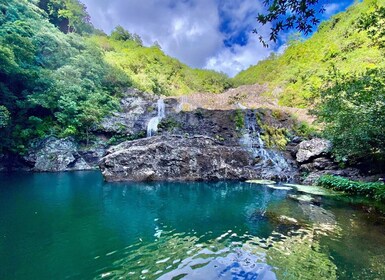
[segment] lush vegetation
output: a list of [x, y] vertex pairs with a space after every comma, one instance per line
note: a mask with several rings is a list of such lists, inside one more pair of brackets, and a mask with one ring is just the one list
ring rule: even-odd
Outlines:
[[280, 104], [296, 107], [304, 107], [312, 106], [314, 99], [318, 98], [319, 88], [325, 83], [324, 78], [333, 66], [343, 74], [350, 73], [363, 73], [369, 68], [385, 68], [385, 58], [384, 53], [377, 42], [382, 29], [381, 13], [378, 6], [384, 1], [366, 0], [361, 3], [356, 3], [345, 12], [336, 15], [329, 20], [321, 23], [316, 33], [309, 40], [304, 40], [295, 34], [291, 36], [287, 48], [283, 54], [279, 55], [273, 54], [267, 59], [262, 61], [237, 75], [234, 80], [236, 85], [260, 83], [269, 85], [271, 92], [279, 95]]
[[144, 91], [162, 95], [180, 95], [195, 92], [204, 92], [219, 93], [232, 86], [229, 78], [224, 74], [208, 70], [196, 69], [192, 69], [175, 59], [164, 54], [160, 47], [156, 44], [151, 47], [143, 47], [140, 37], [125, 30], [119, 27], [112, 32], [111, 36], [93, 36], [90, 40], [100, 46], [104, 50], [106, 61], [124, 71], [132, 80], [134, 86]]
[[[84, 15], [80, 14], [78, 21], [72, 18], [73, 14], [63, 7], [58, 12], [60, 18], [67, 18], [67, 33], [62, 32], [47, 20], [50, 10], [46, 11], [40, 9], [33, 3], [26, 1], [7, 0], [0, 5], [0, 82], [1, 128], [0, 132], [2, 140], [0, 147], [10, 149], [19, 152], [23, 152], [26, 143], [33, 138], [54, 135], [62, 136], [75, 135], [86, 137], [92, 125], [108, 112], [118, 107], [117, 96], [124, 88], [131, 85], [129, 78], [121, 71], [104, 61], [102, 51], [97, 47], [81, 37], [75, 30], [82, 33], [81, 25], [77, 22], [82, 20]], [[84, 25], [89, 32], [91, 26], [85, 22]], [[74, 5], [75, 1], [64, 1], [70, 5]]]
[[15, 0], [4, 0], [0, 5], [0, 136], [3, 140], [0, 144], [0, 151], [4, 149], [22, 153], [31, 139], [52, 135], [63, 137], [72, 135], [88, 142], [92, 128], [107, 114], [119, 108], [119, 98], [126, 88], [133, 86], [157, 94], [167, 95], [188, 93], [194, 91], [219, 92], [231, 85], [226, 75], [211, 71], [194, 70], [167, 56], [156, 46], [149, 48], [143, 47], [140, 37], [118, 26], [110, 37], [92, 27], [84, 5], [77, 0], [43, 0], [39, 1]]
[[341, 177], [328, 175], [323, 175], [318, 181], [318, 185], [335, 190], [339, 191], [343, 191], [350, 194], [354, 194], [361, 195], [381, 201], [385, 201], [385, 184], [380, 182], [376, 182], [368, 183], [364, 182], [354, 181]]
[[334, 145], [334, 153], [338, 160], [348, 160], [352, 161], [365, 157], [371, 157], [380, 161], [385, 159], [385, 69], [371, 69], [361, 74], [342, 74], [338, 72], [331, 72], [329, 76], [329, 84], [332, 86], [327, 86], [321, 91], [320, 100], [316, 110], [319, 120], [326, 124], [324, 130], [324, 135], [331, 139]]

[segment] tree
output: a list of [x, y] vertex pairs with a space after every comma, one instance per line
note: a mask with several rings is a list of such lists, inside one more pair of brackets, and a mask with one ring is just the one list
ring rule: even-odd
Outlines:
[[75, 32], [80, 34], [85, 33], [89, 33], [93, 32], [93, 27], [90, 21], [90, 17], [86, 9], [86, 6], [77, 0], [40, 0], [38, 6], [46, 11], [49, 16], [50, 22], [57, 26], [63, 32], [68, 33]]
[[8, 125], [10, 121], [10, 114], [8, 110], [5, 106], [0, 105], [0, 128], [4, 128], [4, 127], [8, 126]]
[[[264, 14], [258, 14], [257, 21], [263, 25], [272, 24], [269, 41], [277, 42], [279, 32], [286, 30], [296, 29], [298, 31], [307, 35], [312, 31], [314, 26], [318, 24], [320, 20], [317, 15], [324, 12], [324, 8], [317, 4], [323, 0], [264, 0], [264, 4], [267, 8], [267, 12]], [[253, 33], [259, 34], [259, 41], [266, 46], [268, 46], [265, 39], [256, 28]]]
[[359, 159], [372, 157], [385, 159], [385, 69], [372, 69], [368, 70], [362, 74], [342, 74], [334, 68], [326, 78], [324, 82], [326, 86], [321, 90], [320, 101], [315, 112], [319, 118], [325, 125], [324, 135], [332, 140], [334, 147], [334, 153], [338, 159], [348, 158], [353, 161]]
[[385, 48], [385, 7], [381, 7], [376, 4], [374, 5], [375, 9], [372, 11], [361, 16], [358, 22], [358, 26], [361, 31], [366, 31], [369, 37], [372, 41], [374, 45], [376, 45], [381, 48]]
[[111, 33], [110, 38], [111, 36], [111, 39], [119, 41], [126, 41], [133, 40], [133, 35], [128, 31], [121, 26], [119, 25], [115, 27], [115, 28]]

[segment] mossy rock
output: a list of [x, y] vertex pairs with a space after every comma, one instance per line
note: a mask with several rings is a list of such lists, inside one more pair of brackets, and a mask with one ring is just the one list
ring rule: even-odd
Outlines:
[[340, 194], [338, 193], [333, 191], [317, 186], [302, 185], [296, 184], [284, 184], [284, 186], [292, 187], [298, 191], [299, 192], [313, 195], [326, 196], [334, 196]]
[[284, 150], [286, 147], [289, 141], [288, 136], [287, 138], [288, 133], [287, 129], [283, 128], [278, 128], [264, 124], [260, 126], [263, 130], [263, 134], [261, 136], [262, 139], [268, 148], [275, 148], [280, 150]]

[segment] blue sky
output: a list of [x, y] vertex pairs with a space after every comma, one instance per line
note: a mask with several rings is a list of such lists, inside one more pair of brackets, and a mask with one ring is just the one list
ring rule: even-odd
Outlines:
[[[94, 25], [108, 33], [119, 24], [131, 32], [139, 34], [146, 45], [151, 45], [156, 41], [160, 44], [165, 53], [176, 58], [192, 67], [212, 69], [224, 72], [231, 76], [267, 57], [273, 51], [278, 52], [283, 50], [286, 37], [283, 33], [278, 44], [271, 44], [269, 48], [265, 48], [260, 44], [256, 35], [250, 32], [257, 27], [261, 33], [267, 36], [269, 32], [269, 26], [257, 26], [256, 18], [257, 14], [265, 9], [261, 0], [139, 0], [80, 0], [86, 5]], [[352, 4], [353, 0], [337, 1], [339, 0], [329, 1], [321, 1], [327, 11], [319, 17], [324, 20], [345, 9]]]

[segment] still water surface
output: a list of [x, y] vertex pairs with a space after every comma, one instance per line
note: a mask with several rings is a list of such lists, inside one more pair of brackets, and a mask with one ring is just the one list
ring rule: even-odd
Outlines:
[[297, 191], [274, 189], [260, 185], [236, 182], [202, 183], [105, 183], [98, 172], [78, 172], [74, 173], [38, 174], [13, 173], [0, 175], [0, 279], [334, 279], [385, 279], [385, 216], [375, 207], [361, 200], [344, 197], [327, 197], [314, 196], [311, 203], [292, 199]]

